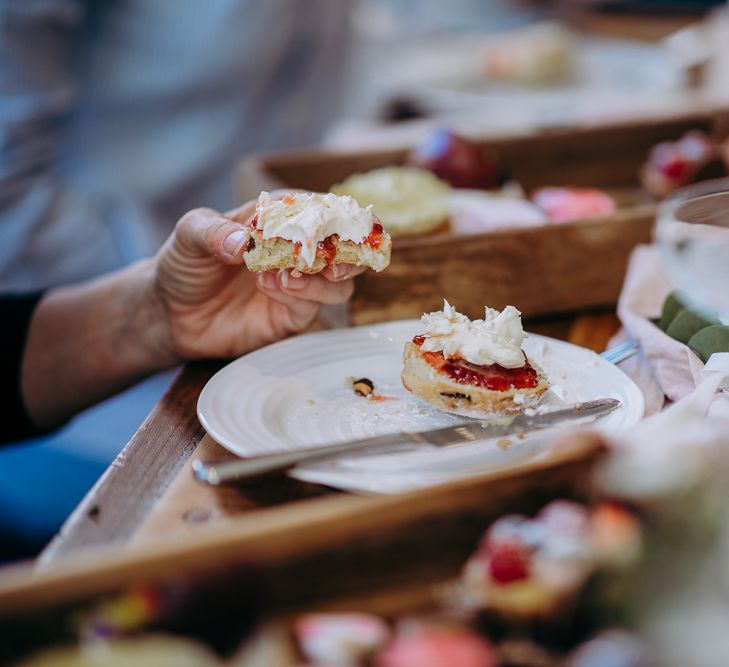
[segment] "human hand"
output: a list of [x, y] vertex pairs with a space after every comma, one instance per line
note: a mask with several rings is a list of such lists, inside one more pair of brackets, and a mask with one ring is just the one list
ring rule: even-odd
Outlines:
[[242, 252], [248, 240], [247, 225], [255, 212], [255, 202], [250, 202], [226, 216], [209, 209], [196, 209], [184, 215], [153, 261], [152, 289], [168, 326], [170, 351], [179, 358], [227, 357], [236, 356], [303, 330], [315, 319], [321, 304], [338, 304], [346, 302], [353, 292], [353, 277], [364, 271], [363, 267], [338, 265], [315, 275], [291, 276], [287, 270], [251, 273], [243, 265]]

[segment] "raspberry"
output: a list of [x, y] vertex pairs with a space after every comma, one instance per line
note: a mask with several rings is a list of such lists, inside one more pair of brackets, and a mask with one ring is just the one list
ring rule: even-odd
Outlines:
[[491, 578], [497, 583], [506, 584], [525, 579], [529, 577], [529, 553], [523, 546], [516, 542], [500, 542], [492, 547], [489, 554], [489, 569]]
[[676, 158], [664, 164], [659, 167], [660, 171], [668, 178], [675, 180], [680, 181], [687, 177], [690, 170], [690, 164], [684, 159], [680, 157], [676, 157]]

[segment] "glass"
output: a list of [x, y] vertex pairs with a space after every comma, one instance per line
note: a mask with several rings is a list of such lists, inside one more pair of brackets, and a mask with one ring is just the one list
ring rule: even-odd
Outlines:
[[729, 323], [729, 178], [703, 182], [678, 190], [662, 203], [659, 209], [655, 235], [668, 275], [674, 285], [693, 306], [703, 310], [713, 312], [725, 324]]

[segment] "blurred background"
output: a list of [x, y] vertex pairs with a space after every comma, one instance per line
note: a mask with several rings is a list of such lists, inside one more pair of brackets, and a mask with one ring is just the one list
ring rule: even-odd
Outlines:
[[[434, 128], [446, 126], [466, 136], [480, 137], [624, 119], [649, 118], [723, 104], [729, 94], [729, 16], [725, 2], [650, 0], [629, 2], [466, 0], [222, 0], [11, 0], [0, 3], [0, 292], [32, 292], [97, 275], [153, 253], [185, 211], [201, 205], [224, 211], [235, 205], [232, 174], [237, 161], [248, 153], [323, 145], [334, 151], [412, 145]], [[0, 450], [0, 560], [36, 554], [111, 462], [163, 393], [175, 372], [165, 373], [85, 413], [57, 433]]]

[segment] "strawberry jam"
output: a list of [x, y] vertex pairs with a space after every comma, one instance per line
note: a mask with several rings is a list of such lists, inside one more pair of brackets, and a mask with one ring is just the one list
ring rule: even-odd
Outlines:
[[338, 235], [331, 235], [318, 243], [317, 250], [317, 254], [323, 257], [327, 266], [332, 266], [337, 253], [337, 249], [333, 241], [333, 237]]
[[363, 242], [367, 244], [374, 250], [378, 249], [382, 245], [383, 239], [383, 228], [381, 224], [375, 222], [372, 227], [372, 231], [370, 233]]
[[505, 368], [497, 364], [485, 366], [474, 365], [459, 359], [453, 359], [446, 362], [441, 369], [456, 382], [480, 387], [496, 391], [503, 391], [511, 389], [535, 388], [538, 383], [538, 375], [528, 362], [522, 367], [513, 369]]
[[[510, 389], [535, 388], [538, 384], [538, 376], [536, 371], [529, 363], [527, 358], [524, 366], [517, 368], [506, 368], [496, 364], [483, 366], [470, 363], [459, 357], [447, 358], [440, 352], [422, 352], [423, 357], [436, 371], [444, 373], [456, 382], [479, 387], [495, 391], [504, 391]], [[413, 344], [420, 346], [425, 341], [425, 336], [417, 335], [412, 340]]]
[[258, 217], [258, 215], [255, 215], [252, 219], [251, 221], [250, 228], [253, 229], [257, 229]]

